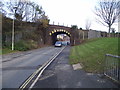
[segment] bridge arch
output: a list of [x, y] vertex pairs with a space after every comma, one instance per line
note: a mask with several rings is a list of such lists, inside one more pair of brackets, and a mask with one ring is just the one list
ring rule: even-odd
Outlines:
[[71, 34], [68, 30], [62, 29], [54, 29], [50, 32], [49, 33], [50, 37], [51, 35], [52, 40], [52, 44], [56, 44], [55, 43], [57, 40], [57, 35], [61, 34], [65, 34], [71, 38]]
[[68, 35], [69, 36], [71, 36], [71, 33], [66, 30], [62, 29], [55, 29], [49, 33], [50, 36], [55, 33], [64, 33]]

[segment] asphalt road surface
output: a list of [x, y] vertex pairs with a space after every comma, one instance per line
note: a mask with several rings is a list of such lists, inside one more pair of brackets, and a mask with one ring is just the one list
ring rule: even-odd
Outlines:
[[[49, 65], [43, 73], [41, 77], [39, 78], [37, 82], [34, 86], [33, 88], [64, 88], [62, 89], [67, 88], [104, 88], [102, 89], [107, 88], [118, 88], [118, 86], [113, 83], [106, 78], [104, 77], [100, 77], [102, 76], [98, 74], [88, 73], [81, 69], [79, 70], [74, 70], [72, 66], [72, 65], [69, 64], [69, 59], [70, 47], [68, 47], [70, 46], [66, 47], [58, 57]], [[110, 89], [113, 90], [115, 89]]]
[[22, 55], [18, 57], [14, 58], [14, 57], [9, 60], [4, 61], [5, 58], [3, 56], [3, 61], [5, 62], [2, 62], [2, 88], [19, 88], [20, 85], [34, 72], [40, 67], [53, 56], [60, 51], [63, 47], [45, 47], [47, 48], [39, 49], [31, 51], [28, 53], [24, 55]]

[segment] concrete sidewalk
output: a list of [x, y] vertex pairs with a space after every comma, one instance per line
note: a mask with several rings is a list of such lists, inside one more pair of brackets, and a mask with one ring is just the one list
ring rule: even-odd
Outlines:
[[70, 47], [68, 47], [63, 50], [63, 51], [44, 72], [37, 82], [33, 88], [118, 88], [118, 86], [113, 83], [106, 78], [100, 77], [100, 75], [98, 74], [88, 73], [83, 70], [74, 70], [72, 65], [70, 65], [68, 60], [69, 58]]

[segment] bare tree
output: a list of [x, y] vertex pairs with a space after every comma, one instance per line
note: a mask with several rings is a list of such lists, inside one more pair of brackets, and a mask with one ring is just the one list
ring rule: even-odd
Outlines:
[[120, 14], [120, 1], [116, 0], [101, 0], [100, 2], [99, 0], [98, 6], [95, 7], [95, 14], [99, 17], [98, 21], [103, 24], [103, 25], [108, 27], [109, 29], [108, 30], [109, 36], [110, 38], [110, 33], [111, 27], [113, 24], [113, 22], [114, 24], [117, 18]]
[[86, 30], [89, 30], [91, 26], [91, 21], [88, 19], [87, 18], [85, 25]]
[[10, 15], [14, 15], [17, 20], [22, 21], [23, 20], [25, 16], [24, 11], [25, 13], [26, 4], [27, 6], [28, 2], [22, 2], [21, 0], [15, 1], [17, 0], [9, 0], [11, 1], [7, 2], [6, 1], [7, 9], [9, 12], [8, 14]]
[[16, 20], [17, 19], [19, 21], [34, 22], [36, 22], [38, 18], [39, 19], [40, 19], [44, 13], [43, 9], [42, 8], [42, 7], [37, 4], [33, 2], [31, 2], [28, 0], [11, 0], [8, 2], [6, 2], [7, 13], [10, 15], [8, 16], [12, 15], [13, 16], [14, 14]]
[[0, 1], [0, 15], [1, 13], [4, 17], [6, 14], [6, 12], [4, 8], [3, 7], [5, 6], [3, 2], [4, 1]]

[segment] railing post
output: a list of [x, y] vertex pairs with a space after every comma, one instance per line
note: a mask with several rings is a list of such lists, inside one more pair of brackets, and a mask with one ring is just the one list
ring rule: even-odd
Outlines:
[[120, 57], [118, 57], [118, 80], [120, 83]]
[[[105, 63], [104, 68], [104, 75], [105, 75], [113, 80], [118, 82], [119, 84], [120, 82], [120, 56], [110, 55], [112, 54], [106, 54], [105, 57], [105, 61], [104, 65]], [[109, 58], [106, 57], [111, 57]], [[108, 60], [109, 60], [109, 61], [108, 62]]]
[[104, 67], [103, 71], [103, 75], [105, 75], [106, 67], [107, 67], [106, 64], [106, 54], [105, 56]]

